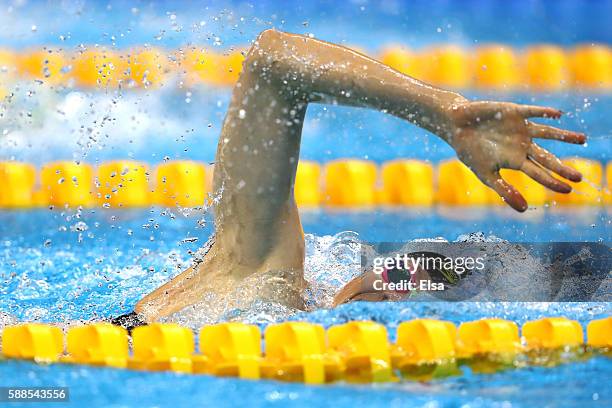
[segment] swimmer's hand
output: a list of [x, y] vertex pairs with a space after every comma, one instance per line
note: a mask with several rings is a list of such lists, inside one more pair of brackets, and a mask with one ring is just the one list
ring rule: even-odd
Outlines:
[[553, 177], [549, 170], [570, 181], [579, 182], [582, 176], [579, 172], [563, 164], [556, 156], [534, 143], [533, 138], [560, 140], [567, 143], [584, 144], [587, 137], [583, 134], [535, 123], [527, 119], [533, 117], [558, 119], [563, 112], [553, 108], [516, 104], [512, 103], [479, 101], [475, 102], [464, 100], [453, 103], [447, 110], [449, 121], [440, 134], [456, 151], [459, 158], [478, 176], [481, 181], [494, 190], [514, 209], [521, 212], [527, 209], [528, 204], [521, 194], [500, 176], [500, 169], [505, 168], [520, 170], [539, 183], [555, 192], [568, 193], [572, 190], [568, 184]]

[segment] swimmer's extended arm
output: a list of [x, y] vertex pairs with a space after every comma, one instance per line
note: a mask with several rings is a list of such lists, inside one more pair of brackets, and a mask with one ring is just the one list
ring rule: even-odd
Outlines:
[[[429, 130], [444, 139], [456, 150], [458, 155], [485, 183], [493, 188], [516, 210], [525, 210], [526, 203], [519, 193], [500, 178], [498, 169], [506, 167], [520, 169], [541, 183], [557, 191], [569, 191], [570, 187], [552, 177], [545, 167], [571, 180], [580, 180], [580, 174], [560, 163], [558, 159], [533, 143], [531, 138], [538, 137], [583, 144], [583, 135], [528, 122], [527, 117], [558, 117], [561, 113], [554, 109], [495, 102], [470, 102], [459, 94], [434, 88], [398, 72], [383, 64], [346, 48], [303, 36], [268, 30], [261, 34], [250, 49], [235, 87], [222, 129], [215, 161], [214, 182], [215, 200], [215, 242], [204, 258], [139, 301], [133, 312], [112, 321], [117, 324], [133, 327], [203, 303], [206, 310], [212, 313], [243, 307], [256, 299], [273, 299], [291, 307], [302, 308], [304, 237], [293, 193], [303, 122], [308, 102], [328, 102], [372, 108], [387, 112]], [[340, 293], [336, 300], [354, 299], [364, 287], [364, 283], [356, 283]], [[216, 306], [207, 304], [210, 299]]]
[[291, 99], [303, 99], [305, 103], [325, 101], [355, 106], [368, 107], [387, 112], [417, 125], [441, 137], [455, 149], [459, 157], [487, 185], [492, 188], [513, 208], [523, 212], [527, 207], [527, 203], [517, 190], [502, 179], [499, 173], [500, 168], [519, 169], [541, 184], [555, 191], [569, 193], [572, 187], [550, 175], [550, 170], [572, 181], [580, 181], [581, 175], [575, 170], [562, 164], [559, 159], [533, 142], [532, 138], [553, 139], [571, 143], [583, 144], [585, 135], [527, 121], [529, 117], [559, 118], [561, 112], [553, 108], [484, 101], [470, 102], [460, 94], [435, 88], [398, 72], [379, 62], [347, 48], [304, 36], [266, 29], [258, 38], [247, 56], [244, 69], [251, 71], [270, 83], [279, 87], [279, 93]]

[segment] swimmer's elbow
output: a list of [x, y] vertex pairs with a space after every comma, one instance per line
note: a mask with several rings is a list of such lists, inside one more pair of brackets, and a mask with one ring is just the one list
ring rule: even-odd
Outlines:
[[252, 46], [246, 57], [246, 66], [253, 68], [260, 67], [274, 62], [275, 58], [277, 58], [276, 51], [283, 48], [283, 37], [288, 34], [272, 29], [266, 29], [259, 34]]
[[296, 64], [293, 57], [297, 51], [296, 43], [296, 39], [299, 35], [291, 34], [271, 29], [267, 29], [259, 34], [253, 45], [247, 54], [243, 67], [243, 74], [247, 76], [251, 74], [261, 78], [267, 79], [270, 84], [280, 84], [279, 78], [283, 78], [292, 73], [298, 73], [307, 68], [302, 64], [298, 63]]
[[255, 41], [256, 47], [263, 49], [273, 49], [281, 42], [284, 35], [287, 35], [280, 31], [273, 29], [266, 29], [260, 33]]

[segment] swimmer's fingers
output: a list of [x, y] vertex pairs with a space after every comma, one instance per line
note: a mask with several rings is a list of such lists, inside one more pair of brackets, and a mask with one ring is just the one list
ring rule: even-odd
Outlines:
[[582, 178], [581, 173], [571, 167], [564, 164], [554, 155], [545, 149], [535, 144], [533, 144], [529, 147], [528, 154], [532, 160], [546, 168], [571, 181], [576, 182], [580, 182]]
[[532, 138], [549, 139], [575, 144], [584, 144], [586, 140], [586, 136], [582, 133], [561, 129], [546, 125], [529, 122], [528, 125], [528, 130], [529, 134]]
[[519, 191], [503, 179], [498, 171], [494, 171], [483, 181], [490, 187], [509, 205], [516, 210], [520, 212], [523, 212], [529, 207], [526, 201]]
[[553, 191], [566, 194], [571, 192], [572, 188], [567, 184], [555, 178], [547, 171], [532, 161], [528, 159], [523, 162], [523, 164], [520, 169], [531, 178], [546, 187]]
[[560, 110], [554, 108], [529, 105], [523, 105], [507, 102], [479, 101], [469, 103], [465, 109], [470, 116], [479, 118], [480, 119], [490, 119], [495, 118], [501, 120], [505, 114], [512, 113], [517, 114], [525, 118], [533, 117], [552, 118], [559, 118], [562, 113]]
[[536, 117], [557, 119], [561, 117], [562, 113], [560, 110], [554, 108], [531, 105], [519, 105], [517, 104], [515, 109], [517, 113], [518, 113], [525, 118]]

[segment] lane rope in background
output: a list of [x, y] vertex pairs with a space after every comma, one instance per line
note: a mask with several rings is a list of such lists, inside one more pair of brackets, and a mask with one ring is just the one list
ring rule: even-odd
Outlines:
[[[87, 163], [66, 161], [44, 164], [38, 171], [33, 164], [18, 162], [0, 162], [0, 208], [26, 209], [39, 207], [130, 208], [155, 206], [174, 207], [203, 207], [211, 191], [213, 167], [194, 161], [170, 161], [162, 163], [151, 169], [145, 163], [127, 160], [103, 162], [96, 168]], [[388, 161], [379, 166], [371, 161], [356, 159], [341, 159], [324, 164], [308, 161], [299, 161], [294, 193], [297, 204], [301, 207], [369, 208], [379, 206], [426, 207], [437, 205], [462, 206], [496, 206], [505, 204], [494, 191], [485, 186], [465, 165], [455, 159], [441, 162], [436, 165], [423, 161], [404, 159]], [[574, 189], [569, 195], [551, 192], [519, 171], [503, 169], [500, 174], [518, 189], [532, 206], [599, 206], [612, 204], [612, 161], [605, 166], [598, 161], [581, 158], [568, 158], [562, 161], [583, 173], [583, 181], [579, 183], [568, 182]]]
[[[608, 91], [612, 89], [612, 48], [602, 44], [586, 44], [567, 49], [551, 44], [534, 45], [521, 50], [500, 44], [490, 44], [472, 48], [464, 48], [454, 45], [442, 45], [417, 51], [401, 45], [392, 45], [385, 47], [373, 57], [401, 72], [437, 86], [459, 89], [557, 91], [572, 89], [584, 89], [592, 91]], [[91, 45], [72, 52], [52, 47], [32, 48], [21, 51], [0, 48], [0, 96], [10, 95], [10, 84], [21, 79], [30, 79], [51, 85], [71, 88], [130, 89], [154, 88], [169, 84], [181, 87], [190, 87], [202, 84], [217, 86], [230, 86], [236, 81], [241, 70], [246, 48], [224, 52], [196, 47], [169, 50], [147, 47], [120, 50]]]

